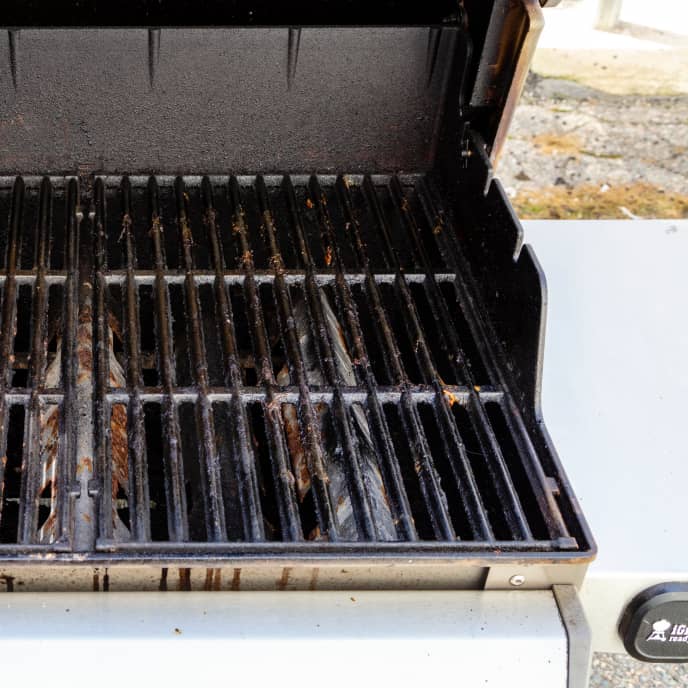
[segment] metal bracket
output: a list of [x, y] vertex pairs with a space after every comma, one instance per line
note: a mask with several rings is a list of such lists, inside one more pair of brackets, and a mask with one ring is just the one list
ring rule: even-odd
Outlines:
[[571, 585], [577, 588], [582, 584], [585, 573], [585, 567], [569, 565], [562, 563], [550, 566], [537, 566], [527, 565], [519, 566], [515, 564], [491, 566], [488, 571], [484, 585], [484, 590], [509, 590], [522, 589], [526, 590], [541, 589], [549, 589], [557, 585]]
[[493, 166], [487, 151], [487, 145], [482, 136], [468, 125], [466, 125], [463, 132], [462, 140], [461, 155], [464, 161], [464, 164], [467, 168], [473, 155], [477, 157], [484, 171], [484, 180], [481, 185], [484, 196], [488, 194], [494, 175]]
[[553, 585], [553, 592], [568, 638], [568, 688], [586, 688], [588, 683], [592, 651], [592, 635], [582, 606], [574, 587], [570, 585]]

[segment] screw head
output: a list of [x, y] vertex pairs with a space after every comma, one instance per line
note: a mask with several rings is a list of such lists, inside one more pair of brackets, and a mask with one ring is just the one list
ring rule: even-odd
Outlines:
[[519, 587], [523, 585], [526, 580], [525, 576], [521, 574], [513, 575], [509, 580], [510, 585], [515, 587]]

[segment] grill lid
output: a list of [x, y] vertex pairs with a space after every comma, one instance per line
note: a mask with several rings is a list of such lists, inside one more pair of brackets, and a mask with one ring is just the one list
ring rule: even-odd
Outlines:
[[4, 3], [0, 26], [6, 29], [5, 49], [0, 49], [0, 112], [9, 125], [4, 128], [0, 174], [75, 173], [221, 173], [289, 172], [312, 173], [422, 172], [459, 156], [467, 125], [479, 135], [492, 161], [496, 158], [521, 90], [542, 19], [538, 0], [485, 0], [365, 3], [359, 0], [308, 2], [127, 0], [117, 3], [65, 0], [48, 3], [11, 1]]

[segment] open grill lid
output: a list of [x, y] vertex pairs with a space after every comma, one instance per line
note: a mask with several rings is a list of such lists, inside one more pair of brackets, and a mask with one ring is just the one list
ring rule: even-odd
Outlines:
[[151, 172], [290, 172], [425, 171], [441, 162], [442, 152], [457, 158], [469, 124], [493, 161], [503, 143], [542, 22], [538, 0], [434, 0], [426, 3], [344, 1], [294, 2], [127, 0], [116, 3], [68, 0], [49, 2], [10, 0], [4, 4], [0, 24], [6, 28], [5, 49], [0, 51], [0, 112], [5, 123], [0, 174]]

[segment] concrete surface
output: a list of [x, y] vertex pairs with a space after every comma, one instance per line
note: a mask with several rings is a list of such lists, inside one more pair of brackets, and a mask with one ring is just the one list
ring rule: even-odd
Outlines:
[[618, 26], [612, 31], [595, 30], [599, 0], [564, 0], [559, 6], [545, 10], [546, 25], [533, 64], [534, 70], [543, 76], [569, 79], [602, 91], [615, 94], [674, 95], [688, 93], [688, 3], [672, 0], [624, 0]]

